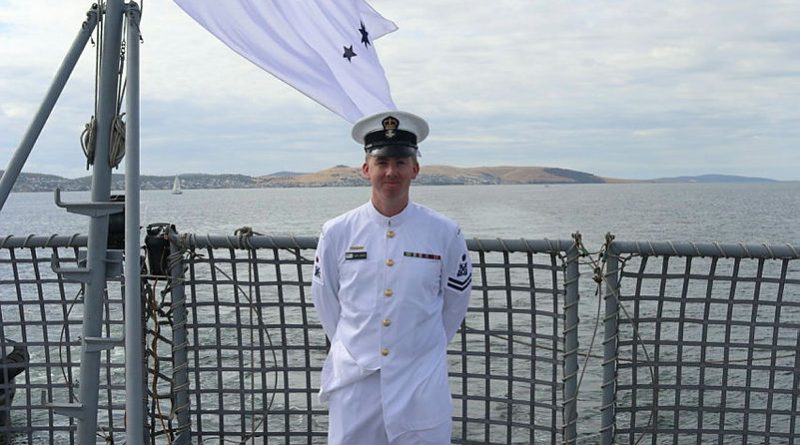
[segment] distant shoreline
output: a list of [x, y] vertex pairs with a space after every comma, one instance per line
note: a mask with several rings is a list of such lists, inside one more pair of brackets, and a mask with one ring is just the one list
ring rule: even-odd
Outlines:
[[[464, 168], [438, 165], [424, 167], [415, 181], [416, 185], [502, 185], [525, 184], [537, 185], [648, 183], [773, 183], [797, 181], [779, 181], [770, 179], [727, 175], [706, 175], [638, 180], [600, 177], [590, 173], [550, 167], [512, 167], [508, 166]], [[331, 168], [311, 173], [280, 172], [262, 176], [252, 176], [232, 174], [178, 174], [184, 189], [312, 188], [319, 187], [368, 186], [368, 181], [362, 176], [360, 168], [339, 165]], [[21, 173], [14, 187], [13, 192], [36, 192], [51, 191], [58, 188], [64, 191], [88, 191], [91, 187], [91, 176], [71, 179], [53, 175], [30, 173]], [[141, 190], [171, 190], [176, 176], [159, 176], [141, 175]], [[114, 174], [112, 178], [112, 190], [124, 190], [124, 175]]]

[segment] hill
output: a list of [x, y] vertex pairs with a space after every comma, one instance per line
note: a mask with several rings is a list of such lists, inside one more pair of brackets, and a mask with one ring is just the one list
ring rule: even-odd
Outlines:
[[[602, 183], [610, 181], [589, 173], [563, 169], [544, 167], [512, 167], [508, 166], [463, 168], [441, 165], [432, 165], [423, 167], [415, 182], [422, 185], [474, 185], [497, 184], [555, 184], [578, 183]], [[368, 181], [363, 176], [360, 168], [339, 165], [319, 172], [290, 176], [263, 176], [254, 178], [258, 187], [314, 187], [367, 185]]]

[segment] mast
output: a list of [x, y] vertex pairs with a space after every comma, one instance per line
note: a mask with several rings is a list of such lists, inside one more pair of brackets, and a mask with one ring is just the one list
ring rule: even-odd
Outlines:
[[[77, 444], [88, 445], [96, 443], [98, 410], [100, 361], [102, 352], [124, 344], [126, 351], [126, 444], [145, 444], [145, 413], [143, 331], [139, 256], [140, 188], [139, 165], [139, 29], [140, 9], [133, 0], [126, 6], [123, 0], [105, 0], [105, 7], [93, 5], [62, 63], [40, 107], [0, 180], [0, 209], [1, 211], [11, 190], [68, 79], [99, 20], [100, 14], [105, 14], [99, 71], [95, 145], [92, 165], [91, 202], [67, 204], [60, 200], [60, 189], [55, 191], [55, 203], [69, 212], [90, 216], [87, 252], [85, 265], [69, 268], [53, 262], [53, 270], [63, 278], [82, 282], [84, 287], [84, 304], [81, 343], [79, 401], [48, 404], [55, 413], [77, 418]], [[125, 240], [125, 338], [102, 337], [103, 307], [107, 292], [107, 278], [121, 274], [122, 251], [108, 249], [109, 215], [123, 211], [122, 202], [111, 202], [111, 146], [112, 124], [117, 115], [117, 96], [121, 57], [122, 25], [125, 14], [129, 20], [128, 36], [129, 56], [127, 62], [129, 82], [126, 86], [128, 93], [126, 134], [128, 158], [126, 165]]]
[[132, 1], [128, 4], [126, 13], [128, 21], [127, 34], [127, 76], [126, 122], [125, 219], [125, 314], [125, 345], [126, 429], [126, 444], [144, 444], [146, 433], [144, 415], [146, 402], [144, 369], [146, 365], [143, 344], [144, 328], [141, 292], [141, 271], [139, 261], [140, 231], [140, 146], [139, 123], [140, 107], [139, 44], [140, 34], [139, 25], [141, 12], [137, 4]]
[[[109, 214], [91, 215], [88, 239], [86, 268], [89, 276], [85, 287], [80, 370], [80, 384], [79, 391], [82, 408], [77, 424], [77, 441], [82, 445], [96, 443], [99, 388], [99, 375], [101, 352], [109, 346], [102, 337], [103, 303], [106, 292], [106, 267], [108, 226]], [[116, 107], [123, 13], [123, 0], [106, 0], [98, 92], [96, 145], [92, 172], [91, 203], [106, 203], [110, 201], [111, 167], [109, 163], [111, 126], [116, 113]]]

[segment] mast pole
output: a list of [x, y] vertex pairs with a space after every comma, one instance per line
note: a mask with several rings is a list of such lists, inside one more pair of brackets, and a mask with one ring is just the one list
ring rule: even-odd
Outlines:
[[144, 360], [141, 288], [141, 272], [139, 259], [140, 233], [140, 98], [139, 44], [141, 11], [136, 3], [132, 1], [128, 4], [126, 13], [128, 21], [127, 34], [127, 60], [126, 132], [125, 209], [125, 344], [126, 426], [126, 444], [144, 444], [145, 429], [144, 414], [145, 399], [144, 386]]
[[[109, 214], [91, 216], [89, 229], [86, 266], [89, 270], [88, 281], [85, 288], [80, 370], [80, 385], [79, 389], [82, 413], [77, 422], [77, 440], [80, 445], [96, 444], [99, 389], [99, 374], [102, 349], [91, 347], [90, 342], [99, 341], [102, 335], [103, 308], [106, 292], [106, 268], [108, 226]], [[96, 203], [106, 203], [110, 201], [111, 176], [110, 155], [110, 141], [112, 122], [117, 112], [117, 92], [120, 58], [123, 11], [123, 0], [106, 0], [103, 37], [101, 53], [97, 121], [96, 148], [94, 156], [91, 192], [91, 202]]]

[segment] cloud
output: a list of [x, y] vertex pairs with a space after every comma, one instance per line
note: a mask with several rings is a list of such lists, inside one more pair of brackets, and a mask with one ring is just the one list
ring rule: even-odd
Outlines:
[[[641, 178], [713, 172], [797, 179], [800, 107], [800, 33], [795, 26], [800, 10], [798, 2], [773, 0], [757, 3], [742, 0], [672, 1], [521, 2], [517, 0], [466, 3], [447, 0], [434, 2], [374, 0], [371, 4], [400, 28], [375, 42], [398, 106], [426, 117], [431, 122], [432, 136], [423, 145], [424, 163], [462, 165], [543, 165], [582, 170], [603, 176]], [[280, 170], [311, 171], [339, 164], [360, 165], [362, 152], [349, 136], [349, 124], [232, 52], [189, 18], [172, 2], [145, 2], [142, 26], [142, 172], [149, 174], [168, 174], [189, 171], [265, 174]], [[4, 166], [20, 139], [87, 10], [83, 2], [40, 2], [0, 0], [0, 163]], [[95, 50], [89, 45], [25, 169], [71, 176], [86, 174], [77, 138], [92, 110]]]

